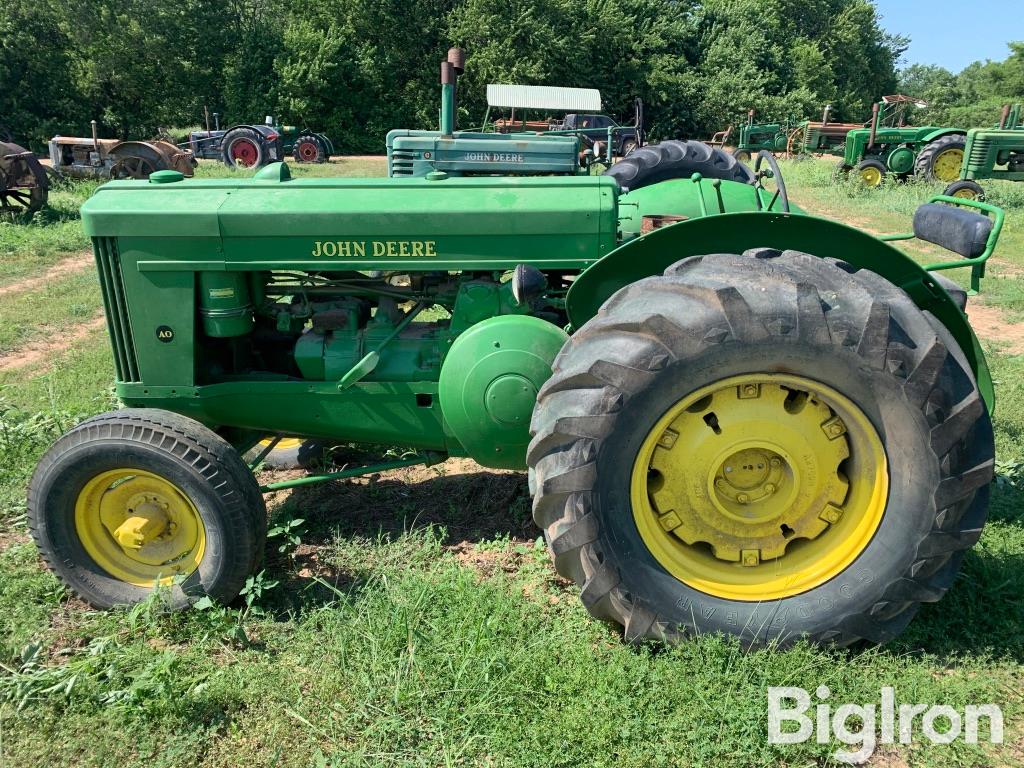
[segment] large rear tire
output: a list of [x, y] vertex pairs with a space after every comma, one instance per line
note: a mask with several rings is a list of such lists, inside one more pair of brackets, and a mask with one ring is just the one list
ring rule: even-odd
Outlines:
[[184, 416], [154, 409], [126, 409], [95, 416], [63, 435], [42, 458], [28, 487], [29, 527], [46, 564], [72, 590], [96, 608], [137, 603], [149, 597], [156, 583], [167, 588], [171, 607], [183, 608], [205, 595], [226, 603], [235, 598], [262, 555], [267, 528], [266, 508], [254, 477], [233, 447], [209, 429]]
[[938, 138], [925, 145], [918, 154], [915, 160], [914, 171], [916, 176], [927, 181], [940, 181], [948, 184], [959, 179], [964, 156], [966, 138], [964, 134], [950, 134]]
[[583, 602], [592, 615], [623, 625], [627, 640], [668, 639], [719, 631], [736, 635], [748, 647], [791, 643], [802, 636], [818, 644], [850, 645], [860, 641], [885, 642], [900, 633], [923, 603], [940, 599], [955, 577], [963, 552], [977, 541], [985, 520], [994, 453], [991, 425], [968, 364], [948, 333], [899, 289], [874, 273], [802, 253], [761, 250], [693, 257], [618, 291], [571, 339], [553, 365], [554, 374], [539, 393], [528, 456], [536, 522], [543, 530], [557, 570], [581, 586]]
[[695, 173], [699, 173], [705, 178], [729, 180], [750, 184], [755, 180], [752, 170], [732, 156], [722, 150], [697, 141], [687, 141], [671, 140], [645, 146], [634, 151], [608, 168], [603, 174], [613, 177], [621, 187], [633, 190], [670, 179], [691, 177]]
[[265, 140], [261, 134], [254, 129], [246, 127], [238, 127], [227, 132], [223, 138], [222, 147], [222, 159], [226, 166], [234, 168], [257, 168], [263, 166], [267, 161], [267, 148]]

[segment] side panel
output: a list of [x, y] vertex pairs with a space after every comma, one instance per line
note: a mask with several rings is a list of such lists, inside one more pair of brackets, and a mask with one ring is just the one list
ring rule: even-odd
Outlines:
[[751, 248], [763, 247], [803, 251], [822, 257], [838, 258], [860, 268], [870, 269], [905, 290], [922, 310], [929, 311], [945, 325], [963, 349], [971, 364], [988, 407], [994, 407], [994, 390], [982, 350], [965, 316], [935, 279], [910, 258], [890, 245], [852, 227], [816, 217], [767, 213], [732, 213], [684, 221], [658, 230], [623, 245], [590, 267], [575, 281], [568, 294], [566, 307], [572, 324], [576, 329], [596, 315], [602, 304], [623, 286], [649, 276], [659, 274], [672, 264], [687, 257], [719, 252], [740, 253]]

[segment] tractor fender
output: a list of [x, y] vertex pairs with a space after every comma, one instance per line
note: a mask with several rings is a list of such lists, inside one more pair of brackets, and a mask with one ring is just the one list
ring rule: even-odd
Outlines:
[[994, 390], [984, 354], [967, 318], [934, 276], [893, 246], [855, 228], [833, 221], [812, 216], [759, 212], [736, 212], [690, 219], [655, 230], [622, 245], [588, 267], [573, 283], [566, 297], [566, 310], [573, 328], [578, 328], [594, 316], [607, 299], [623, 286], [662, 272], [677, 261], [691, 256], [722, 252], [737, 253], [760, 247], [801, 251], [821, 257], [838, 258], [858, 268], [871, 270], [906, 291], [919, 308], [930, 313], [943, 324], [962, 349], [970, 364], [989, 411], [994, 407]]
[[939, 128], [924, 135], [921, 139], [922, 144], [928, 143], [944, 136], [960, 134], [966, 136], [967, 131], [962, 129], [954, 128]]

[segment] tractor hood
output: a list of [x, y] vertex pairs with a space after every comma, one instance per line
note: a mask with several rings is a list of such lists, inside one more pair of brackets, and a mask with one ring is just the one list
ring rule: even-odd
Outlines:
[[274, 164], [246, 180], [184, 180], [172, 173], [155, 174], [149, 181], [117, 181], [102, 186], [81, 208], [85, 229], [91, 237], [118, 238], [123, 259], [130, 262], [137, 253], [141, 270], [217, 269], [392, 270], [424, 270], [507, 269], [521, 262], [544, 268], [581, 268], [616, 247], [618, 186], [608, 177], [445, 177], [430, 179], [292, 179], [283, 164]]

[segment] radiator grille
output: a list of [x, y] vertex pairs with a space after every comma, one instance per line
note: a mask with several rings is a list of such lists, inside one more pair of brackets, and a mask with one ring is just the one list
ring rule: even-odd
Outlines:
[[990, 148], [990, 141], [986, 139], [975, 139], [970, 152], [968, 163], [973, 165], [977, 164], [982, 165], [986, 164]]
[[94, 238], [93, 242], [98, 268], [109, 333], [112, 345], [118, 380], [124, 382], [141, 382], [125, 296], [120, 259], [118, 253], [116, 240], [112, 238]]
[[414, 152], [399, 150], [392, 150], [391, 163], [391, 176], [407, 176], [412, 175], [413, 171]]

